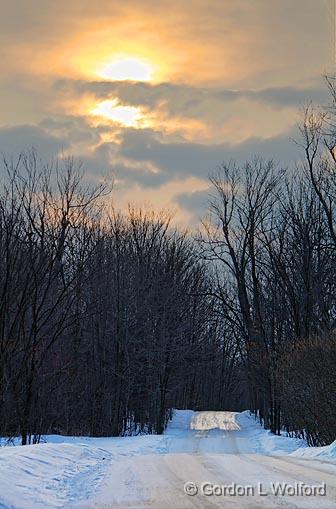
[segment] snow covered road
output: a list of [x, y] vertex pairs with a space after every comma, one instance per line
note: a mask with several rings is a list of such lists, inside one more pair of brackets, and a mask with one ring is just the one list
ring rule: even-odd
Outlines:
[[[172, 509], [220, 507], [235, 508], [270, 508], [274, 507], [289, 508], [336, 508], [336, 465], [312, 460], [305, 460], [284, 453], [297, 448], [300, 442], [283, 437], [275, 437], [262, 429], [246, 414], [237, 414], [230, 412], [211, 412], [189, 413], [182, 412], [177, 414], [164, 439], [166, 451], [164, 454], [147, 454], [125, 459], [111, 468], [95, 502], [81, 507], [94, 508], [141, 508]], [[302, 482], [309, 486], [326, 484], [326, 496], [285, 496], [273, 493], [273, 487], [285, 485], [296, 487], [298, 482]], [[234, 491], [254, 488], [244, 495], [234, 494], [209, 494], [214, 485], [220, 487], [215, 489], [219, 493], [221, 486], [231, 486]], [[192, 489], [197, 488], [198, 494], [189, 495], [185, 493], [184, 487], [187, 482], [192, 483]], [[270, 452], [277, 456], [268, 456]]]
[[[50, 442], [58, 442], [23, 448], [0, 448], [0, 508], [24, 509], [58, 507], [83, 509], [144, 508], [166, 509], [211, 508], [223, 507], [228, 508], [336, 508], [336, 458], [334, 447], [314, 449], [306, 449], [301, 441], [284, 437], [276, 437], [261, 428], [248, 413], [177, 411], [165, 435], [99, 439], [55, 437], [47, 437]], [[301, 490], [315, 489], [317, 494], [309, 496]], [[285, 494], [281, 494], [281, 489], [288, 490]], [[300, 494], [291, 495], [293, 490]]]

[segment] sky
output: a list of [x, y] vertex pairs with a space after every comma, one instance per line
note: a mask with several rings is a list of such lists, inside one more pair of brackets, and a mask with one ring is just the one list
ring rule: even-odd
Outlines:
[[193, 224], [203, 212], [209, 189], [208, 176], [223, 161], [235, 160], [242, 162], [257, 155], [273, 159], [281, 165], [292, 165], [301, 156], [294, 142], [302, 109], [309, 101], [326, 104], [327, 96], [323, 75], [334, 71], [334, 46], [333, 0], [125, 0], [117, 2], [112, 0], [0, 0], [0, 151], [13, 157], [33, 146], [43, 160], [70, 154], [82, 162], [89, 180], [94, 182], [106, 174], [114, 175], [113, 203], [122, 210], [130, 202], [156, 209], [167, 208], [174, 212], [176, 222], [185, 225]]

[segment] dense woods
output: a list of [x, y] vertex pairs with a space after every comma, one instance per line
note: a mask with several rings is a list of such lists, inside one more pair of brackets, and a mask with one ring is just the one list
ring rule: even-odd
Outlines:
[[22, 435], [22, 443], [39, 440], [40, 434], [51, 432], [98, 435], [115, 435], [145, 432], [162, 433], [171, 407], [220, 407], [233, 404], [238, 395], [235, 385], [235, 369], [240, 362], [236, 343], [216, 306], [210, 291], [211, 285], [209, 272], [188, 235], [171, 228], [169, 215], [131, 209], [124, 216], [103, 207], [110, 187], [104, 184], [94, 189], [85, 187], [81, 172], [72, 159], [66, 159], [53, 166], [44, 166], [33, 153], [22, 157], [16, 164], [5, 163], [0, 202], [1, 297], [0, 426], [2, 435]]
[[306, 439], [310, 445], [329, 444], [336, 436], [335, 320], [336, 316], [336, 177], [335, 96], [333, 82], [329, 83], [333, 104], [326, 110], [306, 109], [298, 140], [303, 158], [294, 171], [257, 157], [243, 165], [223, 163], [210, 178], [212, 190], [208, 213], [197, 236], [174, 228], [169, 213], [156, 213], [130, 206], [127, 214], [117, 213], [110, 205], [111, 184], [105, 182], [95, 187], [85, 185], [85, 176], [72, 158], [65, 158], [52, 165], [44, 165], [34, 153], [23, 154], [18, 161], [4, 161], [1, 169], [0, 227], [0, 436], [22, 436], [22, 443], [38, 441], [42, 433], [101, 435], [123, 435], [139, 433], [162, 433], [172, 408], [253, 410], [266, 427], [279, 434], [281, 429]]

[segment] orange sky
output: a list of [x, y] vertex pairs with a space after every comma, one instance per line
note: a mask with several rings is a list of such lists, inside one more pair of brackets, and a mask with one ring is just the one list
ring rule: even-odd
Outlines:
[[333, 68], [333, 35], [331, 15], [331, 0], [234, 0], [192, 0], [188, 2], [141, 0], [124, 1], [52, 0], [14, 0], [3, 4], [0, 25], [0, 150], [12, 154], [31, 146], [35, 146], [45, 159], [61, 151], [74, 154], [82, 160], [91, 179], [109, 170], [116, 175], [115, 203], [123, 208], [129, 200], [176, 209], [178, 222], [188, 223], [201, 213], [207, 187], [207, 176], [221, 161], [233, 157], [241, 161], [258, 153], [290, 163], [297, 155], [289, 139], [294, 132], [300, 106], [309, 100], [324, 101], [325, 97], [322, 75]]

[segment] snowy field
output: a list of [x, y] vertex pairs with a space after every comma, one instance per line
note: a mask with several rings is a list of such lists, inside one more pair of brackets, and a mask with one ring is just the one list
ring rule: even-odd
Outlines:
[[[116, 508], [143, 508], [171, 509], [223, 507], [274, 508], [336, 508], [336, 444], [327, 447], [314, 449], [305, 447], [302, 441], [285, 437], [277, 437], [262, 429], [248, 413], [177, 411], [164, 436], [144, 436], [120, 438], [78, 438], [54, 436], [45, 437], [46, 443], [23, 447], [0, 447], [0, 509], [73, 508], [101, 509]], [[300, 482], [326, 491], [314, 496], [273, 493], [277, 484], [297, 487]], [[189, 481], [194, 484], [185, 488], [190, 493], [197, 487], [199, 492], [193, 496], [184, 492], [184, 484]], [[247, 494], [240, 494], [246, 486]], [[229, 493], [230, 489], [239, 493]]]

